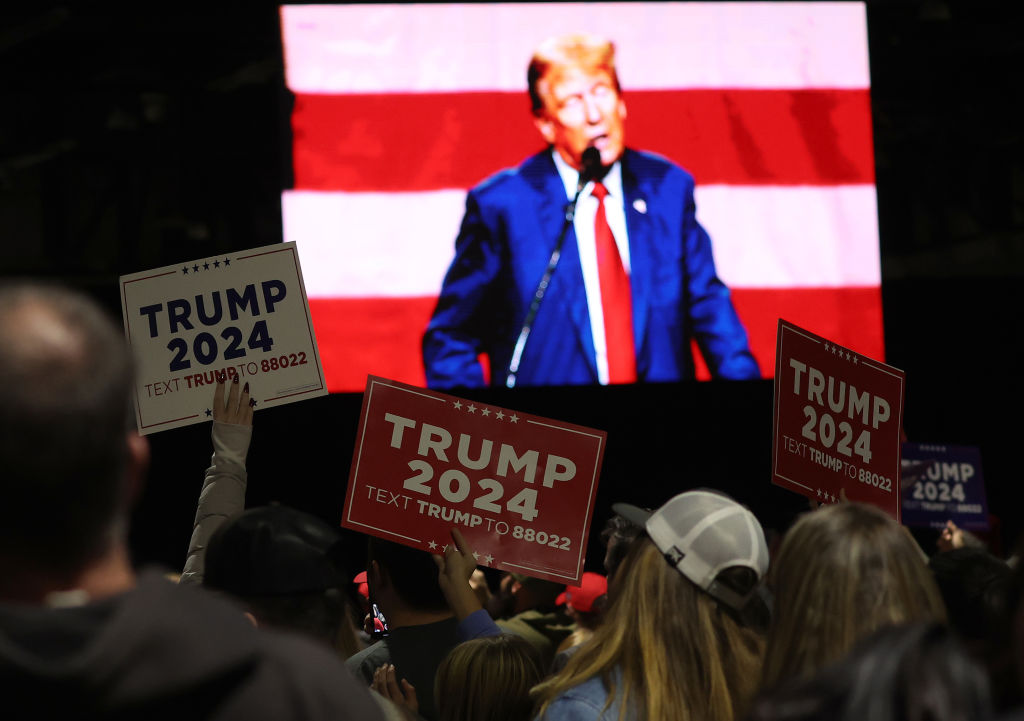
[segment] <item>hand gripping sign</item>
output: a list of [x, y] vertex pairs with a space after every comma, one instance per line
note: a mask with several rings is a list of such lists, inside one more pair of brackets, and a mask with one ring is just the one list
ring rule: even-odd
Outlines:
[[878, 506], [899, 521], [901, 510], [899, 488], [902, 415], [905, 379], [903, 371], [865, 357], [780, 319], [778, 329], [776, 374], [774, 382], [773, 483], [793, 490], [819, 502], [834, 503], [844, 494], [849, 501], [861, 501]]
[[135, 408], [139, 432], [145, 434], [205, 421], [211, 417], [211, 387], [220, 373], [250, 385], [250, 393], [264, 409], [327, 393], [295, 244], [288, 242], [122, 276], [120, 280], [122, 309], [126, 333], [137, 362]]
[[577, 586], [582, 576], [590, 524], [607, 433], [455, 397], [374, 376], [368, 377], [342, 518], [342, 526], [440, 555], [450, 541], [450, 528], [458, 527], [475, 551], [478, 564]]

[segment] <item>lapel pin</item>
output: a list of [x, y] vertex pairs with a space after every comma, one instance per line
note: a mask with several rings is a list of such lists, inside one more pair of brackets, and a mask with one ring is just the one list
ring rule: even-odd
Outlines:
[[645, 200], [641, 199], [635, 199], [632, 204], [633, 208], [638, 212], [642, 214], [646, 214], [647, 210], [647, 206]]

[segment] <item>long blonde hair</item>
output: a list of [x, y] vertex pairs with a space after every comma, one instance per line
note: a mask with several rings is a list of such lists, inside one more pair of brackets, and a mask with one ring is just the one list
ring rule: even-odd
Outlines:
[[806, 513], [786, 533], [767, 577], [774, 599], [763, 668], [762, 688], [767, 691], [786, 680], [808, 677], [826, 664], [842, 657], [856, 642], [881, 626], [911, 621], [946, 621], [944, 604], [921, 551], [908, 531], [876, 507], [858, 503], [842, 503]]
[[635, 542], [620, 567], [605, 620], [559, 672], [532, 690], [541, 715], [557, 696], [591, 678], [599, 675], [609, 692], [606, 708], [621, 697], [620, 719], [633, 706], [641, 717], [669, 721], [730, 721], [742, 713], [756, 689], [762, 644], [758, 634], [742, 626], [710, 597], [669, 564], [651, 540], [645, 536]]
[[533, 705], [529, 690], [544, 677], [540, 653], [535, 646], [521, 636], [513, 634], [501, 634], [467, 641], [455, 646], [440, 664], [436, 672], [434, 696], [436, 701], [439, 721], [476, 721], [483, 718], [492, 721], [529, 721], [533, 716]]

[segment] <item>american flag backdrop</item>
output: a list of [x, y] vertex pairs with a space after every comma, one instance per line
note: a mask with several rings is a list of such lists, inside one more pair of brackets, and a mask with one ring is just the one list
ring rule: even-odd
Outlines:
[[526, 67], [534, 47], [547, 36], [573, 31], [591, 31], [613, 39], [627, 109], [626, 144], [662, 154], [688, 169], [696, 179], [697, 218], [711, 235], [719, 275], [729, 287], [765, 378], [774, 373], [777, 322], [780, 317], [872, 358], [884, 361], [880, 259], [872, 136], [866, 12], [863, 2], [588, 3], [287, 5], [280, 8], [287, 88], [295, 95], [292, 117], [294, 186], [282, 196], [284, 240], [297, 242], [323, 365], [331, 392], [362, 392], [368, 373], [423, 386], [420, 341], [451, 258], [468, 187], [544, 147], [532, 121], [526, 89]]

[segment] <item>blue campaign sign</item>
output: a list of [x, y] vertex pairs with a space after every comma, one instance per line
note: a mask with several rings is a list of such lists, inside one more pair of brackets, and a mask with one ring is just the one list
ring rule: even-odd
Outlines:
[[959, 527], [968, 530], [989, 530], [988, 513], [982, 469], [980, 449], [976, 447], [912, 443], [902, 443], [901, 468], [902, 521], [907, 526], [942, 528], [950, 519]]

